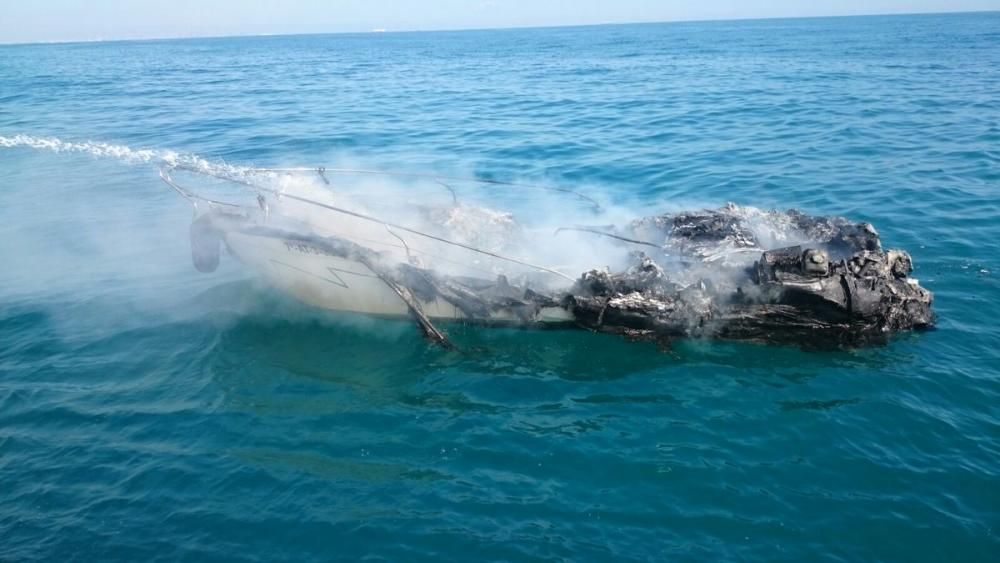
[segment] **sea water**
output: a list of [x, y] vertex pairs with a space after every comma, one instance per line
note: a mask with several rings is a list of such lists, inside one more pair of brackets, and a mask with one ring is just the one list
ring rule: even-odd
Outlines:
[[[333, 558], [391, 560], [995, 560], [1000, 551], [1000, 90], [1000, 13], [657, 24], [516, 30], [328, 35], [0, 46], [0, 560], [324, 560]], [[870, 349], [827, 351], [694, 340], [667, 349], [587, 332], [446, 327], [461, 351], [435, 350], [409, 322], [332, 315], [308, 308], [275, 291], [230, 259], [212, 276], [193, 271], [188, 246], [189, 206], [158, 179], [155, 163], [167, 154], [241, 166], [347, 164], [581, 187], [644, 212], [735, 203], [843, 215], [875, 224], [886, 246], [910, 251], [920, 282], [934, 292], [939, 327]]]

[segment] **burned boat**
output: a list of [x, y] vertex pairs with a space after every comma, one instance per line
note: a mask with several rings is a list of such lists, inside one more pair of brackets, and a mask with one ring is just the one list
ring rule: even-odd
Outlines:
[[[308, 304], [332, 310], [414, 318], [427, 338], [442, 345], [451, 346], [440, 321], [531, 326], [566, 325], [662, 342], [691, 337], [856, 347], [882, 341], [895, 332], [933, 327], [932, 295], [912, 277], [912, 258], [903, 250], [884, 250], [874, 226], [837, 217], [810, 216], [795, 210], [780, 211], [728, 205], [718, 209], [653, 215], [618, 226], [573, 225], [528, 232], [510, 213], [460, 202], [453, 185], [459, 179], [344, 169], [243, 169], [237, 174], [220, 174], [165, 166], [160, 177], [193, 204], [196, 213], [191, 226], [193, 260], [198, 271], [214, 271], [223, 248], [275, 284]], [[340, 191], [331, 177], [342, 174], [419, 177], [437, 184], [451, 196], [445, 204], [411, 203], [402, 217]], [[255, 198], [251, 205], [208, 197], [180, 184], [177, 172], [201, 174], [246, 188]], [[568, 261], [560, 240], [570, 234], [588, 242]], [[538, 261], [540, 247], [552, 248], [559, 265]], [[485, 180], [472, 181], [517, 189], [530, 187]], [[597, 204], [578, 193], [555, 189], [570, 196]], [[311, 185], [287, 181], [310, 177]]]

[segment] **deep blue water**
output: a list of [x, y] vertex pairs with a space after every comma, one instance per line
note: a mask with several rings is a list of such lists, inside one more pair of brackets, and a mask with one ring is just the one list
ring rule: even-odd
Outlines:
[[655, 208], [737, 203], [845, 215], [876, 224], [886, 245], [910, 251], [921, 283], [934, 292], [940, 327], [871, 349], [831, 352], [698, 341], [678, 343], [671, 351], [583, 332], [448, 328], [465, 352], [432, 350], [406, 322], [340, 318], [311, 310], [272, 291], [231, 261], [210, 277], [193, 272], [186, 243], [190, 210], [157, 179], [155, 166], [78, 153], [0, 146], [0, 560], [305, 560], [367, 557], [386, 560], [997, 560], [1000, 540], [1000, 14], [980, 14], [694, 23], [521, 30], [208, 39], [0, 47], [0, 145], [20, 135], [183, 152], [240, 164], [356, 163], [417, 171], [456, 172], [590, 189]]

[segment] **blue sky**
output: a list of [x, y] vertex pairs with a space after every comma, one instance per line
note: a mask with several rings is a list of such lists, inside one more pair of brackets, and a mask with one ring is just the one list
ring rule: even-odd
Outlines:
[[405, 30], [456, 29], [689, 20], [988, 10], [1000, 10], [1000, 0], [411, 0], [0, 0], [0, 39], [1, 43], [138, 38], [368, 31], [372, 29]]

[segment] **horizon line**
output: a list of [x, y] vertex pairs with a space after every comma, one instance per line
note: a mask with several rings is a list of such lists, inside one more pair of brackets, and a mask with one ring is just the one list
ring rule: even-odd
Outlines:
[[1000, 13], [1000, 10], [955, 10], [949, 11], [866, 13], [801, 16], [767, 16], [763, 17], [707, 18], [587, 23], [544, 25], [523, 25], [488, 27], [468, 27], [412, 29], [395, 30], [383, 28], [374, 28], [364, 31], [339, 31], [293, 32], [288, 33], [272, 32], [194, 35], [167, 35], [163, 36], [53, 40], [15, 41], [0, 41], [0, 46], [25, 46], [158, 41], [178, 41], [200, 39], [253, 38], [255, 37], [288, 37], [334, 35], [361, 35], [391, 33], [424, 33], [447, 32], [502, 31], [629, 25], [738, 22], [749, 21], [794, 20], [874, 17], [947, 15]]

